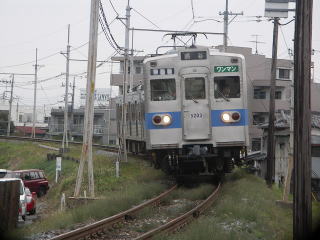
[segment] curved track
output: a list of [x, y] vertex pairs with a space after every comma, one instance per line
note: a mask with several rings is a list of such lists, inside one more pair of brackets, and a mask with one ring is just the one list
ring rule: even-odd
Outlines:
[[[89, 237], [95, 235], [116, 223], [120, 222], [124, 220], [129, 216], [141, 210], [146, 207], [158, 202], [165, 197], [175, 189], [177, 188], [177, 184], [174, 187], [156, 197], [141, 204], [131, 209], [89, 225], [55, 237], [50, 240], [71, 240]], [[156, 235], [160, 233], [172, 232], [180, 228], [190, 222], [194, 219], [199, 217], [199, 215], [205, 211], [216, 199], [222, 184], [219, 183], [217, 187], [209, 197], [194, 208], [186, 213], [157, 228], [143, 234], [136, 238], [136, 240], [141, 239], [150, 239]]]
[[160, 233], [171, 232], [175, 231], [175, 230], [180, 228], [191, 221], [196, 218], [208, 208], [216, 199], [218, 195], [219, 191], [221, 187], [221, 183], [219, 183], [219, 184], [212, 194], [205, 200], [194, 208], [186, 213], [180, 216], [161, 226], [143, 234], [136, 238], [134, 239], [137, 240], [146, 239], [150, 239], [154, 236]]
[[118, 214], [104, 219], [94, 223], [86, 226], [57, 236], [51, 239], [52, 240], [73, 240], [87, 237], [88, 236], [98, 233], [113, 224], [120, 222], [124, 220], [129, 216], [139, 211], [148, 206], [150, 206], [158, 202], [165, 197], [170, 193], [177, 188], [177, 184], [165, 192], [156, 197], [145, 202], [126, 211], [122, 212]]

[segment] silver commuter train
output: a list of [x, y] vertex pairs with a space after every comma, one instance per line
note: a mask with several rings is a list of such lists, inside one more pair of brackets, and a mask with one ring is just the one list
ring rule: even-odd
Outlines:
[[[163, 55], [144, 59], [144, 89], [128, 94], [127, 135], [127, 143], [130, 151], [135, 152], [147, 151], [156, 167], [160, 167], [167, 172], [178, 175], [188, 175], [192, 174], [215, 175], [231, 171], [235, 162], [239, 164], [241, 154], [244, 154], [249, 143], [248, 132], [248, 120], [247, 87], [245, 61], [243, 56], [238, 54], [217, 52], [207, 47], [193, 46], [172, 51]], [[118, 103], [118, 118], [121, 122], [121, 99]], [[120, 131], [120, 123], [117, 127]]]

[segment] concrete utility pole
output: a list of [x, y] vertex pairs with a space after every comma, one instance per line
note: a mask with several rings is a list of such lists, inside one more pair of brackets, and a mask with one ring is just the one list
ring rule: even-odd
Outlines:
[[269, 115], [269, 122], [268, 135], [267, 168], [267, 183], [269, 187], [271, 187], [274, 181], [275, 161], [275, 143], [274, 132], [275, 110], [275, 90], [276, 76], [277, 58], [278, 38], [278, 34], [279, 18], [275, 17], [274, 20], [273, 42], [272, 55], [271, 76], [270, 87], [270, 92]]
[[8, 136], [10, 136], [11, 120], [12, 103], [13, 101], [13, 95], [14, 79], [14, 74], [12, 74], [11, 87], [11, 91], [9, 105], [10, 103], [9, 107], [8, 118], [7, 135]]
[[69, 78], [69, 68], [70, 50], [70, 23], [68, 26], [68, 37], [66, 61], [66, 77], [65, 96], [65, 100], [64, 119], [64, 130], [62, 144], [62, 148], [64, 152], [65, 147], [68, 148], [68, 125], [69, 127], [68, 120], [68, 96]]
[[94, 93], [95, 89], [96, 67], [97, 53], [98, 31], [99, 4], [99, 0], [91, 0], [90, 28], [89, 39], [88, 61], [87, 76], [87, 85], [85, 115], [85, 120], [83, 132], [84, 133], [82, 150], [76, 183], [74, 196], [77, 197], [79, 196], [83, 175], [83, 170], [85, 161], [89, 162], [88, 163], [88, 174], [89, 190], [91, 197], [94, 197], [94, 179], [93, 172], [92, 149], [93, 128], [94, 108]]
[[317, 239], [310, 236], [312, 224], [311, 180], [311, 120], [310, 97], [311, 71], [311, 58], [312, 22], [313, 0], [300, 0], [296, 2], [295, 29], [294, 56], [294, 101], [295, 105], [294, 112], [294, 187], [293, 210], [294, 219], [293, 222], [293, 233], [294, 239]]
[[34, 81], [35, 79], [34, 86], [34, 98], [33, 115], [33, 124], [31, 138], [35, 138], [35, 130], [36, 114], [36, 104], [37, 88], [37, 80], [38, 64], [38, 60], [37, 56], [38, 54], [38, 50], [36, 47], [36, 62], [34, 66], [35, 68]]
[[75, 77], [76, 79], [75, 75], [73, 79], [72, 92], [72, 96], [71, 111], [71, 117], [70, 121], [71, 123], [69, 127], [70, 131], [69, 129], [70, 140], [72, 137], [72, 131], [74, 123], [74, 105], [75, 89]]
[[122, 149], [120, 149], [120, 154], [123, 153], [123, 158], [124, 162], [128, 162], [127, 156], [126, 135], [126, 130], [127, 126], [126, 119], [127, 111], [126, 107], [127, 107], [126, 101], [127, 87], [128, 79], [129, 73], [128, 75], [129, 55], [129, 46], [130, 26], [130, 10], [131, 12], [130, 4], [130, 0], [128, 0], [128, 3], [126, 9], [126, 26], [125, 39], [125, 43], [124, 58], [125, 56], [124, 63], [124, 68], [123, 89], [123, 95], [122, 116], [122, 140], [120, 144], [121, 147], [122, 145]]
[[[10, 75], [12, 76], [12, 80], [10, 81], [5, 80], [0, 80], [0, 82], [8, 84], [9, 83], [11, 83], [11, 94], [9, 102], [10, 106], [9, 104], [8, 122], [7, 131], [7, 137], [8, 135], [9, 137], [11, 128], [10, 130], [11, 124], [10, 126], [11, 118], [12, 107], [13, 97], [14, 79], [16, 75], [26, 76], [35, 75], [33, 74], [16, 73], [0, 72], [0, 75]], [[18, 119], [18, 102], [17, 104], [17, 121]], [[5, 90], [4, 94], [6, 92]], [[4, 100], [4, 95], [3, 98]]]
[[[239, 15], [243, 15], [243, 12], [239, 13], [235, 13], [229, 12], [229, 0], [226, 0], [226, 8], [224, 12], [223, 13], [219, 12], [219, 15], [223, 15], [224, 17], [224, 36], [223, 41], [224, 51], [228, 50], [227, 49], [228, 43], [228, 26], [233, 20], [233, 19]], [[229, 23], [229, 15], [234, 15], [234, 17]]]

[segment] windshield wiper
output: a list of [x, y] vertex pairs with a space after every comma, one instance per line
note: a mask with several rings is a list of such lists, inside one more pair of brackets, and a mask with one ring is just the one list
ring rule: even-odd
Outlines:
[[219, 89], [216, 89], [216, 90], [225, 101], [229, 102], [231, 100], [225, 96]]
[[189, 98], [190, 96], [192, 100], [196, 103], [198, 103], [198, 102], [193, 96], [190, 92], [189, 94]]

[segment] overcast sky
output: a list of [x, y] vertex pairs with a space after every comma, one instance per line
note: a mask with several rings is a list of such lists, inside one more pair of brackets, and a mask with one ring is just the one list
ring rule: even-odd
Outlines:
[[[37, 106], [59, 106], [58, 102], [63, 100], [64, 88], [60, 86], [66, 79], [62, 76], [50, 79], [65, 72], [65, 57], [59, 53], [66, 50], [67, 40], [67, 25], [71, 25], [70, 43], [71, 47], [71, 58], [78, 59], [86, 59], [88, 54], [87, 44], [89, 37], [90, 0], [1, 0], [0, 5], [0, 72], [34, 73], [35, 49], [38, 48], [38, 56], [40, 68], [38, 75], [39, 84], [38, 89]], [[225, 0], [193, 0], [193, 12], [190, 0], [131, 0], [132, 13], [131, 26], [137, 28], [144, 28], [219, 32], [223, 32], [223, 16], [218, 14], [225, 10]], [[238, 16], [229, 26], [229, 45], [248, 47], [254, 47], [254, 34], [259, 35], [258, 41], [265, 42], [258, 45], [258, 52], [271, 57], [273, 23], [265, 18], [259, 18], [255, 16], [264, 16], [264, 10], [265, 0], [229, 0], [229, 10], [234, 13], [243, 12], [243, 16]], [[124, 46], [124, 26], [119, 20], [115, 20], [118, 11], [120, 17], [124, 17], [127, 0], [111, 0], [114, 6], [113, 10], [109, 0], [101, 0], [114, 37], [120, 46]], [[156, 48], [161, 45], [171, 44], [169, 37], [163, 37], [164, 33], [134, 32], [134, 49], [145, 51], [141, 54], [154, 53]], [[315, 64], [315, 79], [320, 83], [320, 15], [320, 1], [314, 1], [313, 24], [313, 47], [316, 51], [313, 60]], [[15, 81], [14, 96], [19, 98], [19, 104], [33, 105], [33, 76], [16, 76]], [[279, 30], [279, 42], [278, 57], [289, 59], [288, 48], [293, 49], [294, 22], [285, 26], [281, 26]], [[96, 88], [109, 88], [109, 76], [111, 69], [111, 65], [107, 63], [97, 69], [97, 75]], [[115, 52], [108, 44], [104, 35], [100, 32], [98, 44], [98, 60], [105, 60]], [[221, 45], [223, 41], [222, 36], [208, 36], [208, 40], [199, 35], [197, 44], [212, 46]], [[70, 74], [78, 74], [87, 71], [87, 63], [71, 61], [70, 66]], [[87, 79], [76, 77], [76, 103], [79, 103], [79, 89], [85, 87]], [[281, 23], [287, 23], [294, 17], [291, 12], [288, 19], [281, 19]], [[6, 89], [4, 84], [0, 82], [0, 97]], [[10, 80], [8, 75], [0, 75], [0, 80]], [[291, 8], [296, 5], [290, 4]]]

